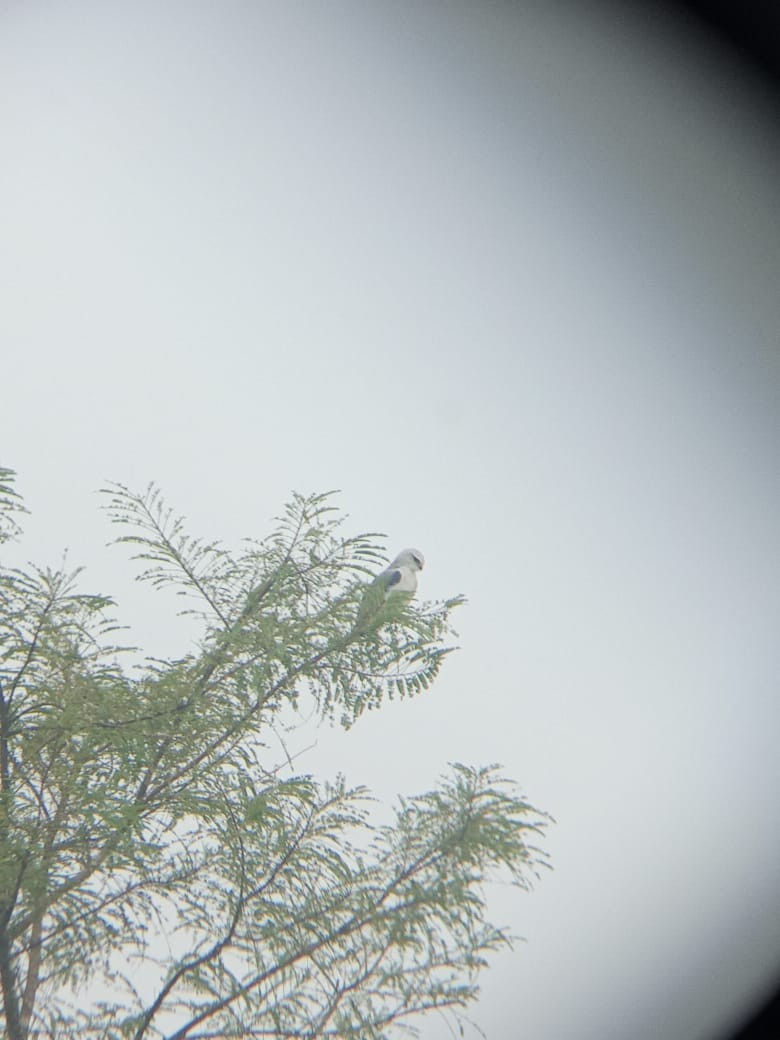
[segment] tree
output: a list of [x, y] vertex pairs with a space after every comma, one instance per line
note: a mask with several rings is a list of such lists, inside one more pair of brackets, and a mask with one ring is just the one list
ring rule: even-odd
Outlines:
[[[78, 571], [4, 568], [0, 573], [0, 975], [5, 1033], [9, 1040], [284, 1037], [387, 1038], [433, 1008], [459, 1015], [477, 993], [477, 977], [487, 955], [511, 938], [486, 920], [484, 883], [499, 874], [526, 888], [545, 858], [534, 843], [547, 822], [495, 768], [454, 767], [434, 791], [400, 801], [392, 827], [372, 824], [366, 789], [348, 788], [342, 778], [324, 783], [273, 765], [269, 748], [274, 726], [297, 718], [295, 707], [309, 701], [323, 719], [349, 726], [388, 697], [409, 697], [427, 690], [448, 654], [449, 616], [461, 598], [426, 606], [390, 599], [368, 629], [354, 624], [365, 581], [381, 560], [378, 536], [346, 537], [330, 495], [294, 496], [269, 539], [247, 542], [240, 554], [190, 537], [153, 487], [141, 495], [115, 484], [106, 490], [108, 512], [143, 567], [140, 579], [185, 595], [203, 633], [198, 646], [181, 659], [137, 661], [120, 646], [110, 598], [77, 591]], [[0, 470], [0, 541], [15, 536], [23, 509], [10, 470]]]

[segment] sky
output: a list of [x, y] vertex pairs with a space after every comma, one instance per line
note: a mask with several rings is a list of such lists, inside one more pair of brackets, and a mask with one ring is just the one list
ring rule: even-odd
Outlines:
[[[331, 1], [5, 2], [0, 3], [0, 350], [0, 460], [15, 469], [30, 510], [20, 558], [85, 565], [84, 590], [113, 593], [136, 641], [158, 656], [184, 652], [193, 633], [172, 602], [137, 584], [94, 493], [110, 479], [138, 489], [155, 480], [195, 533], [227, 541], [267, 534], [290, 493], [338, 489], [351, 531], [384, 531], [389, 555], [410, 544], [425, 552], [421, 597], [468, 596], [455, 619], [460, 647], [428, 694], [368, 715], [348, 733], [323, 728], [299, 768], [368, 785], [383, 801], [429, 789], [451, 761], [502, 764], [534, 804], [556, 817], [546, 843], [553, 865], [530, 894], [491, 889], [491, 915], [527, 940], [493, 959], [472, 1017], [492, 1040], [524, 1035], [539, 1040], [718, 1040], [780, 970], [780, 851], [778, 481], [780, 141], [768, 106], [713, 42], [634, 4]], [[445, 1021], [422, 1020], [422, 1040], [445, 1040]]]

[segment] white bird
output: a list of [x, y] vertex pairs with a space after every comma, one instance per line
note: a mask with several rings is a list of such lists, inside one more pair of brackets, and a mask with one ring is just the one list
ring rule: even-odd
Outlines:
[[361, 626], [372, 619], [380, 610], [389, 597], [399, 594], [404, 594], [410, 598], [416, 590], [418, 582], [417, 573], [424, 568], [424, 556], [419, 550], [410, 548], [402, 550], [387, 568], [374, 578], [364, 594], [358, 613], [357, 626]]

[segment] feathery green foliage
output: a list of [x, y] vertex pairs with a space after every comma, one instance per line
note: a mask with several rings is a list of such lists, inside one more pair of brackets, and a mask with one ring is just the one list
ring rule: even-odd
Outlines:
[[0, 544], [7, 541], [21, 533], [21, 529], [16, 519], [17, 515], [26, 512], [19, 494], [14, 487], [15, 472], [10, 469], [0, 466]]
[[[323, 717], [350, 728], [365, 709], [428, 689], [449, 651], [449, 615], [462, 599], [422, 606], [398, 597], [366, 627], [355, 623], [366, 581], [383, 560], [377, 535], [344, 536], [332, 495], [293, 496], [269, 539], [246, 542], [240, 554], [190, 536], [153, 487], [141, 495], [115, 484], [106, 490], [107, 511], [142, 567], [141, 579], [181, 595], [202, 626], [199, 646], [183, 658], [124, 668], [110, 598], [78, 592], [78, 572], [0, 568], [0, 987], [5, 1035], [11, 1040], [273, 1037], [388, 1038], [434, 1007], [458, 1012], [474, 999], [485, 956], [510, 938], [486, 920], [483, 884], [497, 875], [525, 888], [545, 858], [535, 843], [546, 822], [495, 769], [456, 765], [435, 791], [401, 802], [393, 826], [372, 825], [367, 791], [302, 776], [282, 777], [269, 758], [267, 743], [276, 721], [306, 699]], [[9, 470], [0, 470], [0, 541], [15, 536], [22, 507]]]

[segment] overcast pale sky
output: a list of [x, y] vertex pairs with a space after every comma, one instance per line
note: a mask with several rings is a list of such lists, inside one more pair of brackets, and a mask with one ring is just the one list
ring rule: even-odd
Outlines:
[[[180, 653], [190, 633], [169, 602], [135, 586], [93, 492], [110, 478], [138, 488], [155, 479], [197, 533], [232, 541], [266, 534], [290, 491], [339, 489], [353, 529], [386, 531], [390, 554], [410, 543], [426, 553], [421, 596], [468, 595], [457, 619], [461, 647], [430, 694], [367, 716], [348, 734], [326, 729], [299, 767], [368, 784], [384, 799], [429, 788], [449, 761], [499, 762], [557, 822], [547, 843], [555, 868], [530, 895], [494, 891], [493, 915], [529, 940], [494, 960], [473, 1016], [491, 1040], [524, 1035], [539, 1040], [714, 1040], [780, 967], [778, 611], [778, 481], [780, 150], [767, 113], [714, 47], [696, 47], [682, 27], [617, 4], [365, 2], [5, 2], [0, 7], [0, 332], [2, 336], [0, 447], [33, 511], [20, 552], [39, 561], [86, 563], [85, 588], [114, 594], [135, 636], [154, 654]], [[423, 1040], [445, 1040], [447, 1026], [438, 1018], [422, 1023]]]

